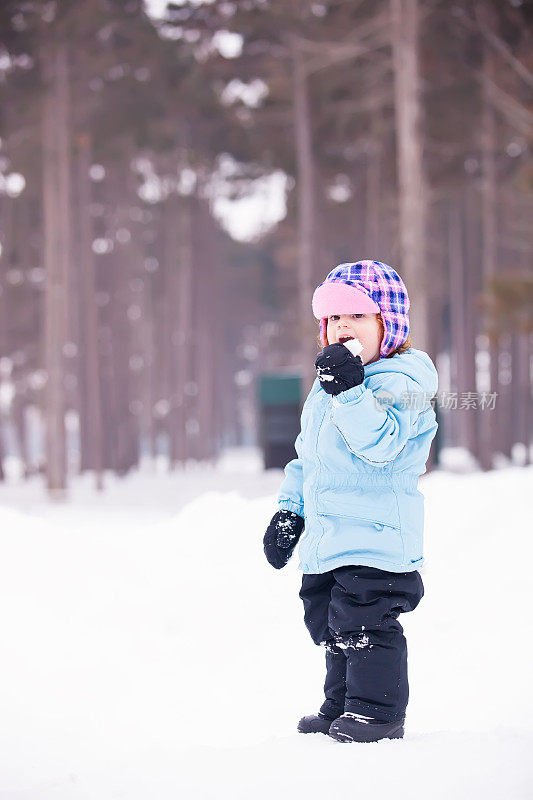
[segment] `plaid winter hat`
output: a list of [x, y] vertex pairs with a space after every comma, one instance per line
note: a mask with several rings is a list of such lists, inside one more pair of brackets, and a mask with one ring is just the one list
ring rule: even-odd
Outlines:
[[380, 349], [380, 355], [386, 356], [404, 343], [408, 337], [410, 329], [408, 314], [410, 303], [406, 287], [399, 275], [393, 268], [382, 262], [369, 260], [364, 260], [353, 263], [343, 263], [334, 268], [314, 292], [312, 304], [314, 316], [320, 320], [320, 337], [323, 348], [327, 343], [327, 317], [332, 314], [367, 313], [380, 313], [383, 320], [385, 330]]

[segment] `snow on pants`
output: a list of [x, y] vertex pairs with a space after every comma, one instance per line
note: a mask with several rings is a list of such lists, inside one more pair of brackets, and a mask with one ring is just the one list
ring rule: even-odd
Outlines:
[[315, 644], [326, 646], [326, 679], [324, 687], [326, 699], [320, 710], [333, 719], [348, 711], [384, 722], [395, 721], [404, 716], [409, 696], [407, 673], [407, 644], [398, 617], [401, 612], [407, 612], [415, 609], [425, 592], [419, 572], [393, 573], [366, 566], [346, 566], [321, 574], [304, 574], [300, 594], [304, 607], [305, 623]]

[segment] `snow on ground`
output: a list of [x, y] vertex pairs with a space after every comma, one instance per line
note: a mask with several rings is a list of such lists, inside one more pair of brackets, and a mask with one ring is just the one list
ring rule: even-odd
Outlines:
[[261, 539], [273, 511], [282, 471], [261, 472], [257, 459], [222, 462], [217, 470], [196, 467], [169, 475], [149, 468], [124, 480], [107, 478], [108, 490], [99, 497], [86, 477], [75, 482], [68, 504], [49, 504], [38, 481], [0, 486], [0, 800], [131, 800], [189, 798], [319, 798], [335, 796], [385, 798], [525, 798], [531, 796], [533, 738], [531, 678], [531, 512], [532, 468], [507, 468], [487, 474], [432, 473], [420, 481], [426, 500], [426, 595], [416, 612], [401, 617], [408, 638], [411, 694], [405, 739], [366, 745], [336, 743], [323, 735], [304, 736], [294, 731], [299, 717], [317, 710], [322, 698], [324, 652], [312, 644], [303, 623], [296, 558], [282, 571], [274, 571], [263, 558]]

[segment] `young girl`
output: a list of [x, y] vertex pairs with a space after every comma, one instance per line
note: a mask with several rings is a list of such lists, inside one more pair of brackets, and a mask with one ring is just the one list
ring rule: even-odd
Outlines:
[[316, 360], [317, 377], [304, 405], [301, 417], [301, 430], [295, 444], [298, 457], [287, 464], [276, 511], [263, 540], [267, 561], [278, 569], [286, 565], [305, 527], [299, 550], [305, 623], [315, 643], [326, 648], [325, 700], [318, 713], [301, 719], [297, 729], [302, 733], [323, 732], [340, 741], [375, 741], [402, 737], [408, 694], [406, 642], [398, 615], [415, 609], [423, 595], [423, 583], [417, 570], [422, 564], [423, 496], [417, 489], [418, 478], [423, 473], [437, 425], [431, 399], [437, 391], [437, 372], [427, 353], [412, 348], [409, 336], [409, 299], [405, 285], [394, 269], [376, 260], [339, 264], [313, 292], [313, 313], [320, 322], [320, 340], [323, 350]]

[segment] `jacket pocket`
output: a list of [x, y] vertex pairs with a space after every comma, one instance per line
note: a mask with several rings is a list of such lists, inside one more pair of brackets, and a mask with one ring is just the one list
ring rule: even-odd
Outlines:
[[400, 531], [400, 527], [398, 524], [384, 523], [377, 519], [359, 516], [351, 514], [351, 515], [336, 513], [328, 513], [319, 511], [316, 515], [320, 517], [325, 516], [332, 516], [349, 520], [355, 520], [361, 522], [367, 522], [371, 524], [375, 530], [380, 531], [386, 528], [389, 528]]
[[317, 512], [325, 534], [320, 541], [318, 556], [321, 561], [326, 562], [341, 558], [350, 558], [354, 564], [360, 559], [402, 564], [404, 559], [404, 548], [399, 526], [385, 524], [379, 521], [373, 521], [351, 515], [347, 516], [340, 514], [326, 514], [322, 512]]
[[317, 515], [329, 515], [364, 521], [389, 528], [400, 529], [400, 522], [396, 497], [394, 491], [387, 486], [366, 488], [348, 486], [319, 490], [316, 500]]

